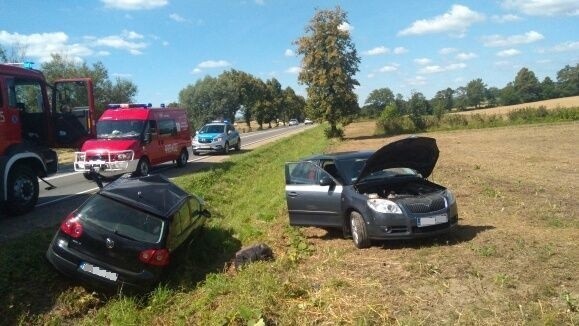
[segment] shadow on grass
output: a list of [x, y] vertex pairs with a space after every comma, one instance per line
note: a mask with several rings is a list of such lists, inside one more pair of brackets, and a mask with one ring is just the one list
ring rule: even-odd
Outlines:
[[[398, 249], [413, 248], [415, 249], [423, 247], [447, 245], [455, 245], [470, 241], [476, 237], [479, 233], [496, 228], [493, 226], [484, 226], [464, 225], [458, 224], [453, 230], [446, 234], [425, 238], [402, 240], [372, 240], [372, 246], [379, 246], [385, 249]], [[323, 228], [326, 232], [322, 235], [318, 236], [308, 236], [311, 238], [318, 238], [324, 240], [333, 240], [339, 238], [343, 238], [343, 230], [336, 228]]]

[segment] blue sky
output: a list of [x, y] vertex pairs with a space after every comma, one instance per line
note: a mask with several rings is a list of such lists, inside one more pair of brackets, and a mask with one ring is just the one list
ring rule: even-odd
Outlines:
[[0, 0], [0, 44], [6, 49], [23, 48], [29, 60], [34, 61], [37, 67], [54, 52], [91, 64], [101, 60], [112, 78], [119, 76], [130, 80], [138, 86], [137, 102], [149, 102], [155, 105], [177, 101], [179, 91], [206, 75], [216, 76], [225, 70], [235, 69], [244, 71], [264, 80], [275, 76], [284, 87], [290, 86], [300, 94], [305, 96], [305, 87], [296, 81], [301, 59], [295, 53], [293, 42], [302, 35], [316, 8], [330, 9], [338, 5], [348, 13], [349, 24], [342, 27], [350, 31], [352, 39], [361, 58], [360, 69], [356, 77], [361, 86], [356, 89], [361, 105], [372, 90], [386, 87], [407, 97], [416, 89], [430, 99], [439, 89], [463, 87], [471, 80], [481, 78], [487, 85], [503, 88], [523, 66], [532, 70], [540, 80], [547, 76], [555, 80], [557, 71], [565, 66], [579, 64], [579, 0], [538, 0], [418, 1], [354, 0], [346, 1], [280, 0], [78, 0]]

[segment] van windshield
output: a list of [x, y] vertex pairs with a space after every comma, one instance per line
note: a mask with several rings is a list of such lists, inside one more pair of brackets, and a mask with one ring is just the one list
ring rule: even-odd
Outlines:
[[97, 138], [102, 139], [119, 138], [130, 139], [139, 138], [144, 130], [145, 121], [139, 120], [110, 120], [108, 121], [98, 121], [96, 126], [97, 128]]

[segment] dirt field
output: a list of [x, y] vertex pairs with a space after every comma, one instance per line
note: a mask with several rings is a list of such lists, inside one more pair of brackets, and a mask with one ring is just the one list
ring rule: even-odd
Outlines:
[[463, 112], [458, 112], [455, 114], [474, 114], [478, 113], [483, 114], [495, 114], [502, 115], [507, 113], [513, 110], [530, 107], [536, 108], [540, 106], [544, 106], [548, 109], [562, 108], [569, 107], [579, 107], [579, 96], [574, 96], [572, 97], [567, 97], [563, 98], [540, 101], [507, 106], [498, 107], [487, 109], [472, 110]]
[[[366, 320], [381, 324], [489, 324], [494, 325], [537, 324], [570, 325], [579, 323], [579, 225], [578, 217], [579, 179], [578, 123], [567, 123], [431, 133], [427, 135], [437, 139], [441, 157], [431, 179], [453, 190], [457, 196], [460, 217], [459, 228], [449, 236], [433, 240], [379, 243], [366, 250], [356, 250], [350, 240], [317, 228], [306, 228], [305, 232], [316, 251], [300, 268], [297, 279], [309, 293], [311, 304], [301, 308], [301, 312], [309, 315], [312, 321], [324, 322], [342, 320], [347, 322]], [[396, 138], [375, 138], [373, 122], [350, 124], [346, 129], [347, 140], [335, 146], [335, 150], [376, 149]]]

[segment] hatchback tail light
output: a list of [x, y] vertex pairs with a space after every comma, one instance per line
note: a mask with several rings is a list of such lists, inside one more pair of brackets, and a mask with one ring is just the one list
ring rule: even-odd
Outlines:
[[139, 260], [145, 263], [157, 266], [165, 266], [169, 264], [170, 258], [170, 254], [167, 249], [163, 248], [164, 249], [150, 249], [139, 252]]
[[83, 228], [79, 220], [75, 215], [76, 211], [71, 213], [67, 217], [62, 223], [60, 227], [60, 230], [73, 238], [78, 238], [82, 235], [83, 231]]

